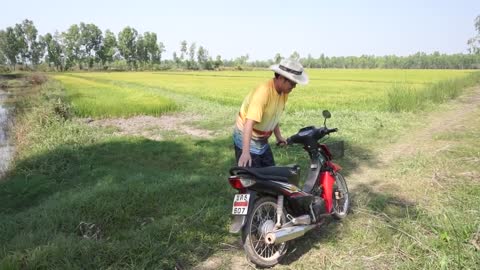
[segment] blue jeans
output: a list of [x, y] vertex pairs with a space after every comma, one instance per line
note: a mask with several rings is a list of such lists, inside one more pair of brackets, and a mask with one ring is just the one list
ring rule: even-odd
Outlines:
[[[268, 146], [266, 150], [263, 154], [258, 155], [256, 154], [250, 153], [252, 160], [251, 168], [252, 167], [258, 168], [261, 167], [275, 166], [275, 163], [272, 151], [271, 150], [270, 146]], [[242, 149], [238, 148], [234, 143], [235, 153], [235, 155], [237, 164], [242, 153]]]

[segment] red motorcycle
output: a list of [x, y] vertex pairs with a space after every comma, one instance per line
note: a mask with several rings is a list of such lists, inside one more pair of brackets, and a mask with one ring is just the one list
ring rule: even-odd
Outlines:
[[342, 168], [332, 161], [332, 154], [326, 145], [318, 142], [318, 141], [331, 133], [337, 132], [336, 128], [330, 129], [326, 127], [326, 120], [332, 116], [329, 111], [323, 111], [324, 121], [324, 126], [319, 128], [312, 126], [302, 128], [294, 135], [287, 139], [287, 144], [301, 144], [310, 157], [310, 167], [303, 187], [299, 188], [300, 165], [276, 166], [262, 168], [234, 167], [230, 169], [229, 184], [239, 192], [234, 197], [232, 213], [233, 217], [230, 233], [241, 233], [244, 249], [249, 259], [258, 266], [265, 267], [271, 267], [278, 263], [286, 253], [288, 241], [302, 236], [310, 230], [322, 224], [327, 216], [332, 216], [337, 219], [346, 218], [350, 203], [349, 193], [345, 179], [339, 172]]

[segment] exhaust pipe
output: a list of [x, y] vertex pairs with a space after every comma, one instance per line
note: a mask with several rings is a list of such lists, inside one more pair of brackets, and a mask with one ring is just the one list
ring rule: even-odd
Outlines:
[[297, 238], [302, 236], [307, 232], [317, 226], [317, 224], [312, 224], [314, 225], [303, 225], [285, 228], [280, 229], [266, 234], [265, 241], [268, 244], [278, 244]]

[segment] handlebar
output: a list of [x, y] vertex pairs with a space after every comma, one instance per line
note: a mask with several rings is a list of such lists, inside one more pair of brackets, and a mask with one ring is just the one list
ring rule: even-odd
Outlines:
[[327, 129], [327, 133], [330, 134], [328, 133], [333, 133], [338, 131], [338, 128], [333, 128], [331, 129]]
[[[334, 128], [330, 129], [325, 127], [316, 128], [312, 126], [313, 127], [308, 127], [300, 130], [297, 134], [291, 136], [291, 137], [287, 138], [287, 145], [291, 145], [295, 143], [304, 143], [307, 141], [315, 140], [315, 142], [319, 140], [327, 135], [338, 131], [338, 128]], [[308, 134], [301, 134], [303, 129], [307, 129]], [[308, 132], [308, 128], [311, 128], [311, 132]]]

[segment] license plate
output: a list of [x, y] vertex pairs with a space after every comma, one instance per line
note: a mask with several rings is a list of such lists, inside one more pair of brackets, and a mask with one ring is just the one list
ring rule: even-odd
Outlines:
[[232, 215], [245, 215], [248, 213], [248, 209], [249, 201], [250, 194], [236, 194], [234, 198], [233, 204]]

